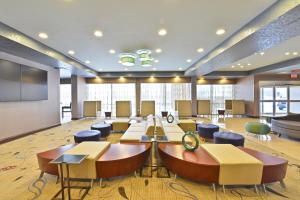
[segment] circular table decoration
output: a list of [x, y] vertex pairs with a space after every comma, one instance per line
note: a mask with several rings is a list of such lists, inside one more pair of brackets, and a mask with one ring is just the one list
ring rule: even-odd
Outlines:
[[[182, 138], [182, 143], [184, 147], [187, 151], [195, 151], [199, 146], [199, 142], [198, 138], [197, 138], [195, 133], [191, 131], [187, 131]], [[193, 146], [189, 144], [185, 141], [185, 139], [188, 135], [189, 136], [195, 141], [195, 145]]]
[[170, 113], [167, 117], [167, 122], [169, 123], [173, 123], [174, 119], [174, 116], [171, 114]]

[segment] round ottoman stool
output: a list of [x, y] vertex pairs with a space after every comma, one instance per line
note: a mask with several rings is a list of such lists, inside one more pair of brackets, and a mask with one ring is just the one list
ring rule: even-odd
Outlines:
[[101, 132], [101, 137], [105, 138], [109, 136], [111, 129], [111, 125], [109, 124], [105, 124], [97, 123], [99, 124], [94, 124], [91, 126], [91, 130], [97, 130]]
[[218, 132], [219, 130], [219, 126], [212, 124], [197, 124], [197, 130], [200, 137], [207, 139], [213, 139], [213, 136], [214, 132]]
[[216, 132], [213, 134], [214, 138], [214, 143], [217, 144], [231, 144], [235, 146], [244, 146], [244, 136], [242, 136], [242, 135], [230, 132]]
[[267, 135], [271, 131], [270, 127], [266, 124], [258, 122], [248, 122], [245, 124], [245, 128], [247, 132], [258, 135]]
[[99, 141], [101, 136], [101, 132], [96, 130], [83, 130], [85, 131], [81, 131], [74, 134], [74, 139], [75, 143], [80, 143], [84, 141]]

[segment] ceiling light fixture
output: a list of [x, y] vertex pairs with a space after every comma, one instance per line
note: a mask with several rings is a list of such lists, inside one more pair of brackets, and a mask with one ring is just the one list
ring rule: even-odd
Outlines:
[[180, 67], [179, 66], [178, 70], [182, 70], [184, 68]]
[[233, 65], [230, 67], [235, 68], [235, 66]]
[[124, 68], [125, 71], [128, 71], [128, 68]]
[[99, 30], [96, 30], [94, 33], [95, 36], [98, 37], [102, 37], [103, 36], [103, 32]]
[[251, 66], [251, 63], [246, 64], [249, 66]]
[[264, 55], [265, 53], [264, 52], [260, 52], [260, 55]]
[[218, 29], [216, 32], [217, 35], [221, 35], [225, 34], [226, 31], [223, 29]]
[[152, 68], [152, 70], [156, 70], [156, 68]]
[[158, 63], [160, 61], [156, 59], [156, 60], [153, 61], [156, 63]]
[[162, 51], [162, 49], [158, 48], [154, 51], [157, 53], [161, 53]]
[[73, 55], [75, 54], [75, 51], [71, 50], [70, 51], [69, 49], [68, 54]]
[[127, 67], [134, 66], [135, 64], [136, 59], [136, 55], [131, 53], [122, 53], [124, 54], [120, 54], [120, 58], [121, 64]]
[[186, 62], [191, 63], [193, 61], [191, 59], [187, 59]]
[[203, 48], [199, 48], [198, 47], [197, 52], [200, 53], [204, 52], [204, 49]]
[[152, 64], [153, 59], [148, 59], [150, 60], [142, 60], [141, 62], [141, 66], [144, 67], [151, 67], [153, 63]]
[[167, 30], [163, 28], [158, 30], [158, 35], [161, 36], [165, 36], [167, 34]]
[[293, 52], [293, 55], [298, 55], [298, 52]]
[[152, 59], [151, 52], [152, 54], [151, 50], [145, 49], [139, 49], [141, 50], [137, 50], [137, 52], [136, 52], [139, 57], [140, 60], [142, 61]]
[[244, 68], [243, 64], [242, 66], [241, 64], [240, 68]]
[[285, 55], [288, 55], [286, 56], [290, 55], [290, 52], [285, 52]]
[[90, 61], [88, 60], [85, 61], [86, 64], [90, 64]]
[[42, 32], [41, 31], [38, 35], [39, 37], [43, 39], [47, 39], [48, 37], [48, 35], [46, 33]]
[[239, 63], [236, 65], [240, 66], [242, 64]]
[[113, 49], [110, 49], [109, 52], [111, 54], [115, 54], [117, 52]]

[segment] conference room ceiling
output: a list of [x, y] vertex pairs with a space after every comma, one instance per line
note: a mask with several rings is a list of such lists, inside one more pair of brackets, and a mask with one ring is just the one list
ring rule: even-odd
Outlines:
[[[179, 0], [154, 0], [150, 1], [132, 0], [122, 1], [112, 0], [108, 1], [92, 0], [87, 1], [79, 0], [29, 0], [25, 1], [11, 0], [1, 1], [0, 14], [0, 21], [20, 31], [54, 49], [65, 54], [100, 72], [129, 71], [184, 71], [203, 56], [228, 38], [246, 24], [273, 4], [277, 0], [250, 0], [246, 1], [236, 0], [191, 0], [187, 1]], [[126, 68], [118, 63], [120, 52], [134, 52], [144, 48], [152, 50], [154, 59], [159, 61], [151, 67], [142, 67], [138, 62], [135, 66]], [[163, 36], [158, 35], [159, 29], [166, 29], [167, 34]], [[43, 39], [38, 36], [40, 32], [47, 33], [48, 39]], [[93, 34], [97, 29], [103, 33], [102, 37], [97, 37]], [[220, 35], [215, 34], [218, 29], [224, 29], [226, 34]], [[74, 50], [75, 55], [68, 55], [69, 50]], [[160, 54], [154, 51], [159, 48], [163, 51]], [[200, 48], [204, 48], [203, 52], [196, 52]], [[263, 62], [258, 60], [257, 66]], [[253, 61], [253, 68], [257, 65]], [[187, 62], [190, 58], [191, 62]]]

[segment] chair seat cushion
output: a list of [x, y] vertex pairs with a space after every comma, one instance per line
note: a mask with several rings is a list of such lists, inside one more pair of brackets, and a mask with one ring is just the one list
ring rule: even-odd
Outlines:
[[228, 132], [215, 132], [213, 135], [214, 139], [214, 143], [217, 144], [231, 144], [235, 146], [244, 146], [244, 140], [245, 140], [244, 136], [241, 135], [236, 133]]
[[270, 132], [270, 128], [267, 124], [256, 122], [247, 122], [245, 125], [245, 127], [246, 131], [250, 133], [257, 134], [265, 135], [269, 133]]
[[101, 132], [97, 130], [83, 130], [85, 131], [81, 131], [74, 134], [74, 139], [75, 143], [80, 143], [84, 141], [99, 141], [101, 136]]

